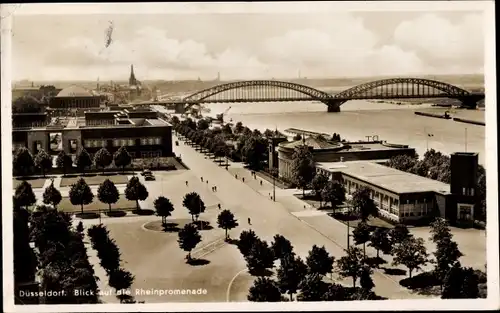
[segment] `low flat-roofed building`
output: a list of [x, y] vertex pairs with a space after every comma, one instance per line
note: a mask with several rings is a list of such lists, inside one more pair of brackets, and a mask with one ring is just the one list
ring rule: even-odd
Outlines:
[[415, 149], [405, 145], [391, 144], [384, 141], [370, 141], [346, 142], [332, 141], [320, 136], [314, 137], [307, 137], [300, 140], [279, 142], [277, 150], [277, 158], [280, 177], [289, 180], [292, 178], [292, 170], [293, 154], [298, 147], [305, 145], [309, 147], [313, 156], [314, 162], [333, 162], [363, 160], [390, 159], [392, 157], [400, 155], [415, 155]]
[[92, 155], [104, 146], [111, 154], [118, 150], [121, 146], [125, 146], [132, 156], [144, 158], [169, 156], [173, 155], [172, 148], [172, 141], [171, 124], [160, 118], [154, 118], [148, 114], [148, 118], [129, 118], [125, 112], [104, 110], [100, 112], [93, 111], [85, 113], [85, 117], [69, 116], [53, 117], [49, 123], [20, 128], [21, 127], [13, 127], [13, 140], [14, 148], [26, 147], [35, 155], [41, 148], [53, 155], [63, 150], [67, 153], [74, 155], [83, 147]]
[[446, 218], [453, 222], [457, 220], [469, 220], [474, 212], [469, 212], [469, 217], [457, 213], [465, 203], [471, 203], [472, 197], [465, 199], [463, 195], [453, 194], [450, 189], [450, 185], [434, 180], [388, 167], [377, 163], [378, 160], [365, 160], [363, 161], [333, 162], [320, 162], [316, 163], [317, 171], [325, 174], [332, 179], [340, 181], [344, 184], [347, 194], [351, 195], [360, 187], [368, 187], [371, 191], [372, 198], [378, 207], [380, 216], [391, 221], [404, 223], [439, 216]]

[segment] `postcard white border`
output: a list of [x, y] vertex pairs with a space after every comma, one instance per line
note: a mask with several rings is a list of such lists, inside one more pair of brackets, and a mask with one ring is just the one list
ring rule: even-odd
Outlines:
[[3, 268], [4, 312], [84, 312], [157, 311], [254, 311], [258, 310], [275, 311], [281, 310], [300, 311], [374, 310], [374, 303], [370, 301], [306, 303], [302, 302], [258, 303], [181, 303], [115, 305], [111, 304], [93, 305], [32, 305], [14, 306], [12, 294], [13, 284], [13, 276], [12, 241], [4, 239], [12, 237], [12, 200], [11, 196], [12, 180], [8, 173], [12, 173], [11, 135], [12, 131], [11, 118], [11, 25], [12, 15], [51, 14], [209, 14], [218, 13], [230, 14], [239, 13], [293, 13], [351, 11], [483, 11], [485, 16], [485, 89], [487, 90], [485, 102], [488, 114], [486, 114], [486, 137], [487, 197], [488, 217], [487, 234], [487, 256], [488, 298], [473, 300], [389, 300], [376, 302], [376, 310], [456, 310], [499, 309], [499, 286], [498, 213], [498, 189], [496, 103], [496, 82], [494, 1], [376, 1], [370, 2], [360, 1], [358, 2], [316, 2], [312, 5], [306, 2], [244, 3], [142, 3], [138, 6], [132, 3], [120, 4], [16, 4], [2, 5], [1, 10], [1, 86], [2, 126], [1, 130], [2, 146], [2, 195], [3, 219]]

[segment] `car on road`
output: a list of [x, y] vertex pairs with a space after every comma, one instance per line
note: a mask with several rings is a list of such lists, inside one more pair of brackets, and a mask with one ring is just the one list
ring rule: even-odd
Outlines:
[[151, 175], [153, 175], [151, 171], [152, 170], [146, 169], [144, 169], [141, 173], [142, 176]]
[[153, 181], [155, 180], [155, 176], [150, 172], [149, 173], [144, 175], [145, 181]]

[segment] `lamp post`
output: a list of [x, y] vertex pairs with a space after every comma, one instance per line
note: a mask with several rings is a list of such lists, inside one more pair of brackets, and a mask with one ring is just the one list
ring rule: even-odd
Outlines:
[[426, 151], [430, 150], [429, 149], [429, 138], [434, 136], [433, 134], [429, 133], [428, 134], [426, 130], [424, 127], [424, 132], [426, 136]]
[[347, 221], [347, 249], [349, 249], [350, 245], [350, 217], [352, 200], [352, 196], [348, 195], [347, 198], [347, 214], [348, 212]]
[[465, 152], [467, 152], [467, 126], [465, 129]]

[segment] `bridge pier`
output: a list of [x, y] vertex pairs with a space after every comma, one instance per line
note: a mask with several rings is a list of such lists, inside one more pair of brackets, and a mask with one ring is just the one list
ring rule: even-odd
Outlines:
[[468, 109], [476, 109], [479, 101], [484, 99], [484, 96], [480, 95], [474, 95], [461, 99], [460, 100], [462, 104], [462, 107], [464, 107]]
[[327, 104], [327, 112], [332, 113], [336, 113], [340, 112], [340, 102], [336, 101], [329, 101]]
[[175, 113], [180, 114], [181, 114], [185, 113], [186, 109], [185, 108], [185, 104], [183, 103], [176, 103], [175, 106]]

